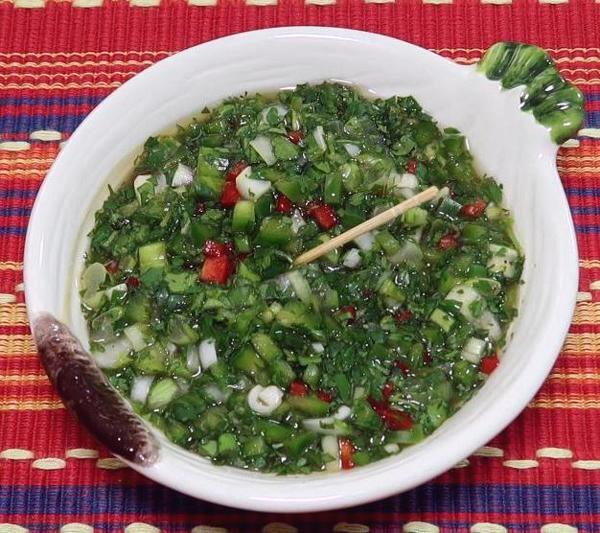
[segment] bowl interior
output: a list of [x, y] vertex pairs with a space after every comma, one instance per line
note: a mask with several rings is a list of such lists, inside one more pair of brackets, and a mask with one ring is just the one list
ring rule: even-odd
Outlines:
[[161, 439], [163, 451], [159, 463], [142, 471], [145, 475], [188, 494], [219, 503], [256, 510], [283, 511], [321, 510], [358, 504], [414, 487], [447, 469], [495, 435], [525, 407], [549, 371], [560, 348], [572, 314], [577, 283], [577, 252], [571, 217], [555, 168], [556, 149], [544, 128], [518, 109], [519, 88], [506, 92], [470, 67], [459, 66], [417, 47], [393, 39], [355, 31], [314, 28], [292, 28], [252, 32], [214, 41], [188, 50], [163, 61], [139, 75], [107, 98], [84, 122], [68, 142], [42, 186], [31, 219], [26, 245], [25, 282], [29, 315], [46, 310], [67, 322], [82, 341], [87, 342], [86, 326], [80, 311], [76, 281], [84, 259], [85, 237], [93, 224], [93, 213], [107, 195], [107, 184], [117, 185], [127, 173], [136, 154], [147, 137], [169, 128], [228, 96], [295, 86], [299, 83], [334, 80], [356, 84], [376, 96], [413, 95], [441, 125], [457, 127], [465, 134], [482, 171], [495, 177], [504, 186], [506, 202], [515, 216], [517, 233], [526, 254], [521, 310], [501, 365], [477, 395], [428, 439], [396, 456], [350, 472], [298, 477], [276, 477], [215, 466]]

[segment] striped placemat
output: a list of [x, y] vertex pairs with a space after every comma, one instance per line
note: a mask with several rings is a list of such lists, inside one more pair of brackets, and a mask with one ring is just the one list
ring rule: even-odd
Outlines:
[[[64, 533], [123, 530], [129, 533], [255, 531], [277, 533], [304, 531], [433, 533], [439, 531], [568, 533], [600, 530], [600, 238], [600, 3], [589, 0], [245, 0], [13, 0], [0, 3], [0, 533], [60, 531]], [[384, 33], [422, 45], [463, 64], [477, 61], [486, 47], [498, 40], [514, 39], [538, 44], [550, 50], [564, 75], [585, 91], [587, 112], [584, 128], [561, 148], [557, 162], [575, 220], [580, 251], [580, 289], [576, 314], [560, 358], [546, 383], [525, 412], [498, 437], [449, 472], [412, 492], [362, 507], [310, 515], [272, 515], [237, 511], [194, 500], [145, 480], [112, 457], [72, 420], [50, 387], [38, 361], [26, 320], [22, 280], [22, 254], [28, 217], [41, 181], [63, 144], [88, 112], [120, 84], [156, 61], [193, 44], [243, 30], [294, 24], [335, 25]]]

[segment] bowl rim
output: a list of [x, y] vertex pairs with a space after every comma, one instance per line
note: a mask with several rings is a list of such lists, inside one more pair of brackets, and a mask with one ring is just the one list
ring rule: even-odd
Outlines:
[[[531, 375], [518, 377], [512, 390], [513, 394], [501, 408], [494, 405], [489, 417], [479, 420], [477, 432], [455, 432], [447, 442], [448, 453], [430, 459], [429, 463], [414, 466], [410, 481], [392, 480], [392, 473], [398, 473], [399, 465], [389, 464], [387, 476], [382, 472], [376, 474], [377, 485], [371, 483], [368, 491], [332, 490], [329, 498], [295, 497], [282, 493], [272, 498], [254, 497], [245, 490], [232, 490], [230, 484], [225, 488], [194, 486], [187, 484], [173, 472], [173, 466], [181, 464], [173, 460], [177, 454], [163, 445], [159, 462], [147, 468], [127, 462], [136, 471], [171, 488], [211, 502], [248, 510], [270, 512], [301, 512], [330, 510], [369, 502], [411, 489], [444, 472], [496, 435], [518, 416], [540, 387], [555, 361], [567, 332], [575, 305], [578, 279], [578, 258], [576, 235], [565, 194], [562, 189], [555, 162], [556, 146], [548, 142], [545, 156], [548, 160], [547, 172], [558, 188], [563, 211], [562, 215], [568, 222], [564, 237], [566, 249], [562, 251], [570, 259], [570, 284], [573, 290], [556, 296], [565, 308], [565, 317], [559, 327], [554, 328], [544, 344], [545, 351], [551, 354], [536, 365], [530, 365], [534, 371]], [[115, 94], [136, 91], [157, 72], [195, 54], [199, 48], [207, 52], [211, 49], [217, 49], [224, 44], [244, 43], [249, 40], [298, 35], [307, 36], [348, 38], [384, 46], [403, 46], [413, 50], [416, 54], [427, 54], [439, 60], [463, 68], [449, 60], [411, 43], [374, 33], [338, 28], [306, 26], [294, 26], [258, 30], [227, 36], [194, 46], [161, 60], [130, 79], [108, 96], [85, 118], [68, 141], [78, 140], [80, 133], [92, 127], [97, 116], [109, 110]], [[40, 308], [37, 296], [27, 289], [37, 270], [35, 258], [41, 253], [35, 248], [34, 235], [41, 203], [58, 177], [56, 168], [61, 159], [60, 153], [42, 184], [31, 213], [25, 244], [24, 277], [27, 308], [30, 321]], [[372, 475], [368, 473], [369, 466], [352, 471], [326, 475], [334, 483], [340, 483], [340, 476], [345, 476], [344, 483], [356, 485]], [[300, 486], [307, 476], [286, 476], [277, 478], [285, 481], [285, 485]], [[206, 479], [218, 480], [219, 472], [205, 473]], [[278, 482], [276, 491], [280, 493], [282, 484]], [[540, 134], [546, 134], [546, 130], [540, 127]], [[259, 474], [263, 479], [271, 475]], [[252, 483], [252, 475], [247, 479]], [[212, 467], [220, 470], [225, 467]]]

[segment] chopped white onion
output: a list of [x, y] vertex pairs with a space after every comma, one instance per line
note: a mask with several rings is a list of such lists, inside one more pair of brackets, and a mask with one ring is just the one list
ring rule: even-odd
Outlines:
[[485, 341], [471, 336], [465, 344], [461, 353], [462, 358], [474, 364], [478, 364], [484, 352], [486, 343]]
[[166, 349], [168, 353], [170, 356], [174, 355], [177, 351], [177, 347], [174, 343], [170, 342], [169, 341], [166, 345]]
[[343, 433], [340, 430], [333, 427], [335, 420], [333, 417], [325, 417], [323, 418], [307, 418], [302, 421], [303, 426], [308, 430], [317, 433], [327, 435], [339, 435]]
[[210, 384], [204, 387], [204, 392], [214, 401], [218, 403], [222, 403], [226, 400], [227, 396], [225, 393], [214, 384]]
[[107, 273], [106, 269], [103, 264], [97, 262], [89, 265], [83, 272], [81, 280], [81, 289], [85, 289], [90, 294], [97, 292], [102, 283], [105, 281]]
[[215, 339], [205, 339], [200, 343], [199, 348], [199, 356], [202, 368], [206, 369], [208, 368], [217, 362], [216, 342]]
[[393, 170], [389, 177], [393, 179], [393, 183], [396, 188], [405, 189], [403, 188], [413, 189], [417, 188], [419, 184], [416, 176], [411, 173], [407, 173], [399, 174]]
[[418, 245], [410, 240], [407, 240], [395, 254], [388, 259], [393, 264], [406, 263], [417, 267], [420, 264], [423, 257], [423, 253]]
[[501, 335], [501, 329], [497, 318], [486, 308], [479, 317], [475, 317], [471, 309], [472, 304], [483, 297], [470, 285], [464, 283], [456, 286], [450, 290], [446, 297], [447, 300], [453, 300], [461, 304], [460, 312], [467, 320], [477, 328], [486, 331], [491, 339], [498, 339]]
[[147, 397], [153, 381], [155, 376], [135, 376], [132, 383], [132, 387], [130, 395], [131, 400], [144, 404], [145, 404]]
[[354, 239], [354, 242], [358, 245], [361, 250], [367, 251], [372, 248], [375, 241], [375, 236], [374, 232], [370, 231], [370, 232], [365, 233]]
[[261, 115], [261, 122], [266, 122], [268, 113], [269, 113], [271, 109], [275, 109], [277, 112], [277, 114], [280, 118], [285, 116], [288, 112], [288, 108], [285, 106], [281, 104], [276, 104], [269, 106], [262, 110]]
[[359, 155], [361, 151], [360, 147], [355, 144], [349, 143], [345, 143], [344, 146], [347, 152], [351, 157], [355, 157]]
[[496, 340], [500, 338], [502, 334], [501, 328], [499, 323], [496, 317], [491, 311], [486, 309], [474, 322], [475, 327], [487, 331], [488, 335], [492, 340]]
[[250, 178], [253, 169], [249, 166], [242, 170], [236, 178], [236, 187], [241, 196], [245, 199], [256, 199], [271, 190], [271, 182], [264, 180], [259, 180]]
[[194, 177], [193, 171], [187, 166], [179, 163], [173, 176], [172, 187], [178, 187], [190, 185], [193, 181]]
[[275, 385], [264, 387], [260, 385], [255, 385], [249, 392], [247, 397], [248, 405], [252, 410], [261, 415], [269, 415], [281, 405], [283, 397], [283, 391]]
[[199, 347], [194, 345], [190, 345], [187, 349], [186, 358], [186, 365], [189, 371], [195, 376], [201, 373], [200, 361], [199, 352]]
[[133, 184], [135, 193], [138, 203], [142, 204], [141, 203], [141, 194], [139, 193], [139, 189], [152, 178], [152, 175], [148, 174], [144, 174], [146, 175], [138, 175], [134, 180]]
[[366, 392], [364, 388], [364, 387], [359, 386], [354, 389], [353, 398], [354, 400], [358, 400], [363, 398], [366, 396]]
[[502, 275], [507, 278], [512, 278], [515, 274], [515, 264], [518, 258], [518, 252], [510, 247], [502, 246], [490, 243], [489, 248], [490, 253], [492, 254], [486, 265], [490, 272], [503, 274]]
[[144, 338], [144, 336], [138, 324], [133, 324], [133, 325], [126, 327], [123, 332], [132, 345], [134, 350], [137, 352], [145, 348], [147, 344]]
[[352, 248], [346, 252], [341, 263], [348, 268], [355, 268], [359, 266], [361, 262], [361, 256], [359, 250], [356, 248]]
[[334, 418], [340, 420], [344, 420], [348, 418], [352, 413], [352, 412], [351, 408], [345, 405], [341, 405], [333, 416]]
[[301, 210], [295, 209], [293, 212], [291, 217], [292, 221], [292, 232], [296, 234], [300, 229], [302, 227], [306, 225], [306, 223], [300, 211]]
[[324, 130], [322, 126], [317, 126], [313, 132], [313, 136], [318, 146], [321, 151], [326, 151], [327, 147], [325, 139]]
[[394, 443], [388, 443], [383, 446], [387, 453], [392, 454], [398, 453], [400, 449], [398, 444]]
[[323, 353], [324, 351], [324, 345], [321, 343], [312, 343], [311, 346], [314, 352], [318, 354]]
[[252, 147], [259, 155], [268, 166], [273, 165], [277, 160], [274, 154], [273, 149], [271, 142], [269, 138], [263, 135], [259, 135], [249, 143]]
[[168, 186], [167, 182], [166, 177], [163, 173], [160, 173], [157, 177], [157, 184], [155, 187], [155, 194], [158, 194], [164, 191]]
[[452, 288], [448, 293], [446, 297], [447, 300], [451, 300], [460, 303], [460, 312], [469, 322], [473, 322], [474, 318], [475, 318], [470, 308], [474, 302], [481, 299], [481, 295], [471, 286], [464, 284], [459, 284]]
[[440, 201], [446, 197], [448, 197], [450, 192], [448, 187], [442, 187], [444, 188], [440, 189], [436, 196], [434, 197], [433, 202], [437, 202]]
[[127, 357], [132, 349], [132, 345], [126, 336], [121, 336], [111, 342], [108, 342], [103, 345], [104, 351], [102, 352], [94, 352], [93, 354], [96, 364], [101, 368], [114, 368], [118, 366], [123, 359]]
[[293, 271], [286, 274], [287, 277], [296, 295], [302, 302], [306, 304], [310, 304], [312, 295], [310, 286], [308, 282], [304, 276], [300, 272], [296, 271]]
[[126, 293], [127, 291], [127, 285], [124, 283], [114, 286], [109, 288], [104, 291], [108, 299], [110, 300], [114, 292], [121, 292]]
[[327, 435], [322, 437], [321, 442], [321, 447], [323, 452], [335, 458], [339, 458], [339, 445], [338, 440], [335, 436]]

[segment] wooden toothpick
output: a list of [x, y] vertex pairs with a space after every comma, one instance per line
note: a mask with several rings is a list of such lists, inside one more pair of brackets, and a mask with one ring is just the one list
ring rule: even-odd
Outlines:
[[309, 263], [335, 249], [351, 241], [364, 234], [392, 221], [400, 215], [412, 208], [420, 205], [432, 199], [438, 194], [439, 190], [437, 187], [433, 186], [356, 226], [326, 242], [313, 248], [297, 257], [294, 261], [294, 265], [298, 266]]

